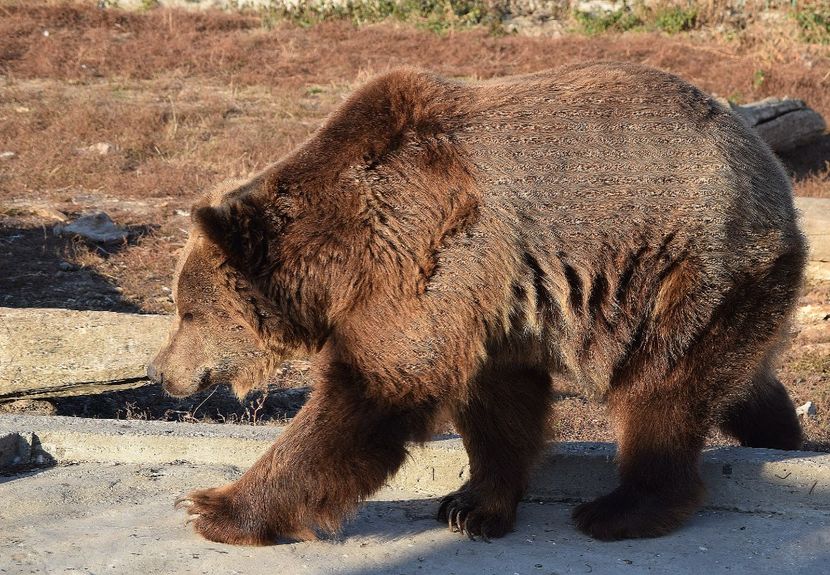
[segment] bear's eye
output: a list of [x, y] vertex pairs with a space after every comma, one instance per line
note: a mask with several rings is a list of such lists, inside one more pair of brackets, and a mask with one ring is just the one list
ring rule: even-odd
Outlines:
[[181, 316], [181, 321], [184, 322], [189, 322], [193, 320], [193, 314], [189, 312], [185, 313]]

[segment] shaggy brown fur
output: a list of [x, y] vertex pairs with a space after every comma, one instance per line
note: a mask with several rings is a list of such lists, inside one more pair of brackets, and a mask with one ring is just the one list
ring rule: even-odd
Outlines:
[[532, 463], [542, 447], [552, 374], [571, 378], [606, 400], [619, 430], [620, 488], [576, 509], [573, 517], [580, 530], [600, 539], [658, 536], [678, 527], [696, 508], [704, 495], [697, 464], [704, 437], [714, 423], [749, 445], [797, 449], [801, 435], [790, 400], [770, 369], [800, 287], [806, 246], [796, 224], [788, 179], [768, 149], [730, 113], [692, 86], [668, 74], [632, 65], [599, 63], [473, 84], [453, 82], [420, 71], [400, 70], [378, 77], [355, 93], [307, 143], [245, 185], [210, 197], [194, 209], [195, 228], [177, 275], [177, 321], [168, 344], [150, 369], [170, 393], [186, 394], [216, 383], [230, 383], [241, 396], [293, 349], [314, 351], [318, 384], [309, 402], [271, 449], [235, 484], [195, 492], [183, 499], [197, 531], [211, 540], [248, 544], [313, 537], [317, 530], [331, 531], [404, 462], [407, 442], [427, 440], [439, 412], [450, 412], [470, 455], [470, 481], [442, 502], [438, 518], [471, 536], [499, 536], [510, 530]]

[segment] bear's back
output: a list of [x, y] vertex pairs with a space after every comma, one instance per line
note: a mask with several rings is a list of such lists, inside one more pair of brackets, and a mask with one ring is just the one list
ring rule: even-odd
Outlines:
[[615, 243], [615, 238], [651, 238], [655, 243], [670, 234], [684, 250], [693, 241], [699, 250], [720, 256], [735, 254], [737, 267], [748, 248], [758, 240], [773, 241], [772, 252], [786, 250], [785, 245], [800, 241], [789, 181], [777, 160], [759, 138], [725, 108], [693, 86], [669, 74], [637, 65], [614, 63], [597, 63], [569, 66], [553, 70], [470, 85], [471, 102], [454, 135], [470, 156], [482, 194], [482, 203], [500, 211], [508, 219], [513, 213], [524, 234], [533, 233], [536, 241], [566, 244], [570, 250], [588, 254], [592, 247]]

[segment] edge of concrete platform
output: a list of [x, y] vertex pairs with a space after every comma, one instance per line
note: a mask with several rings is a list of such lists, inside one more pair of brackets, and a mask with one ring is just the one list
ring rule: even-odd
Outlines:
[[[50, 461], [59, 463], [84, 462], [149, 464], [180, 463], [248, 467], [260, 456], [281, 432], [283, 428], [214, 424], [187, 424], [168, 422], [90, 419], [52, 416], [0, 415], [0, 468]], [[708, 491], [707, 506], [741, 511], [797, 514], [830, 512], [830, 454], [730, 447], [705, 450], [701, 468]], [[589, 500], [614, 488], [617, 484], [613, 445], [604, 443], [551, 443], [537, 468], [525, 497], [530, 500], [573, 501]], [[458, 488], [468, 477], [468, 460], [460, 438], [447, 436], [411, 448], [407, 464], [388, 482], [391, 487], [433, 495], [440, 495]]]

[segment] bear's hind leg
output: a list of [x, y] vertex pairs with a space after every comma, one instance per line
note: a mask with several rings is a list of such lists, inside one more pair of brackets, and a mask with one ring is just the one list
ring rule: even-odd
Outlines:
[[690, 394], [682, 395], [682, 387], [674, 393], [655, 393], [644, 396], [624, 389], [613, 392], [609, 398], [609, 406], [617, 426], [619, 436], [617, 457], [622, 484], [612, 492], [593, 501], [577, 506], [573, 513], [573, 518], [579, 530], [599, 540], [613, 540], [663, 535], [675, 529], [699, 507], [705, 491], [698, 470], [698, 460], [707, 430], [705, 414], [700, 414], [700, 407]]
[[740, 401], [730, 404], [726, 409], [720, 424], [723, 432], [739, 440], [742, 446], [788, 450], [795, 450], [801, 447], [803, 436], [794, 406], [786, 390], [766, 363], [753, 380], [747, 393]]
[[472, 383], [467, 397], [454, 410], [453, 420], [461, 435], [470, 460], [470, 478], [461, 489], [444, 497], [439, 508], [438, 520], [449, 525], [451, 530], [465, 533], [471, 538], [479, 536], [485, 539], [502, 536], [512, 529], [517, 505], [526, 487], [531, 465], [544, 444], [545, 422], [550, 403], [551, 381], [548, 371], [528, 367], [487, 365]]

